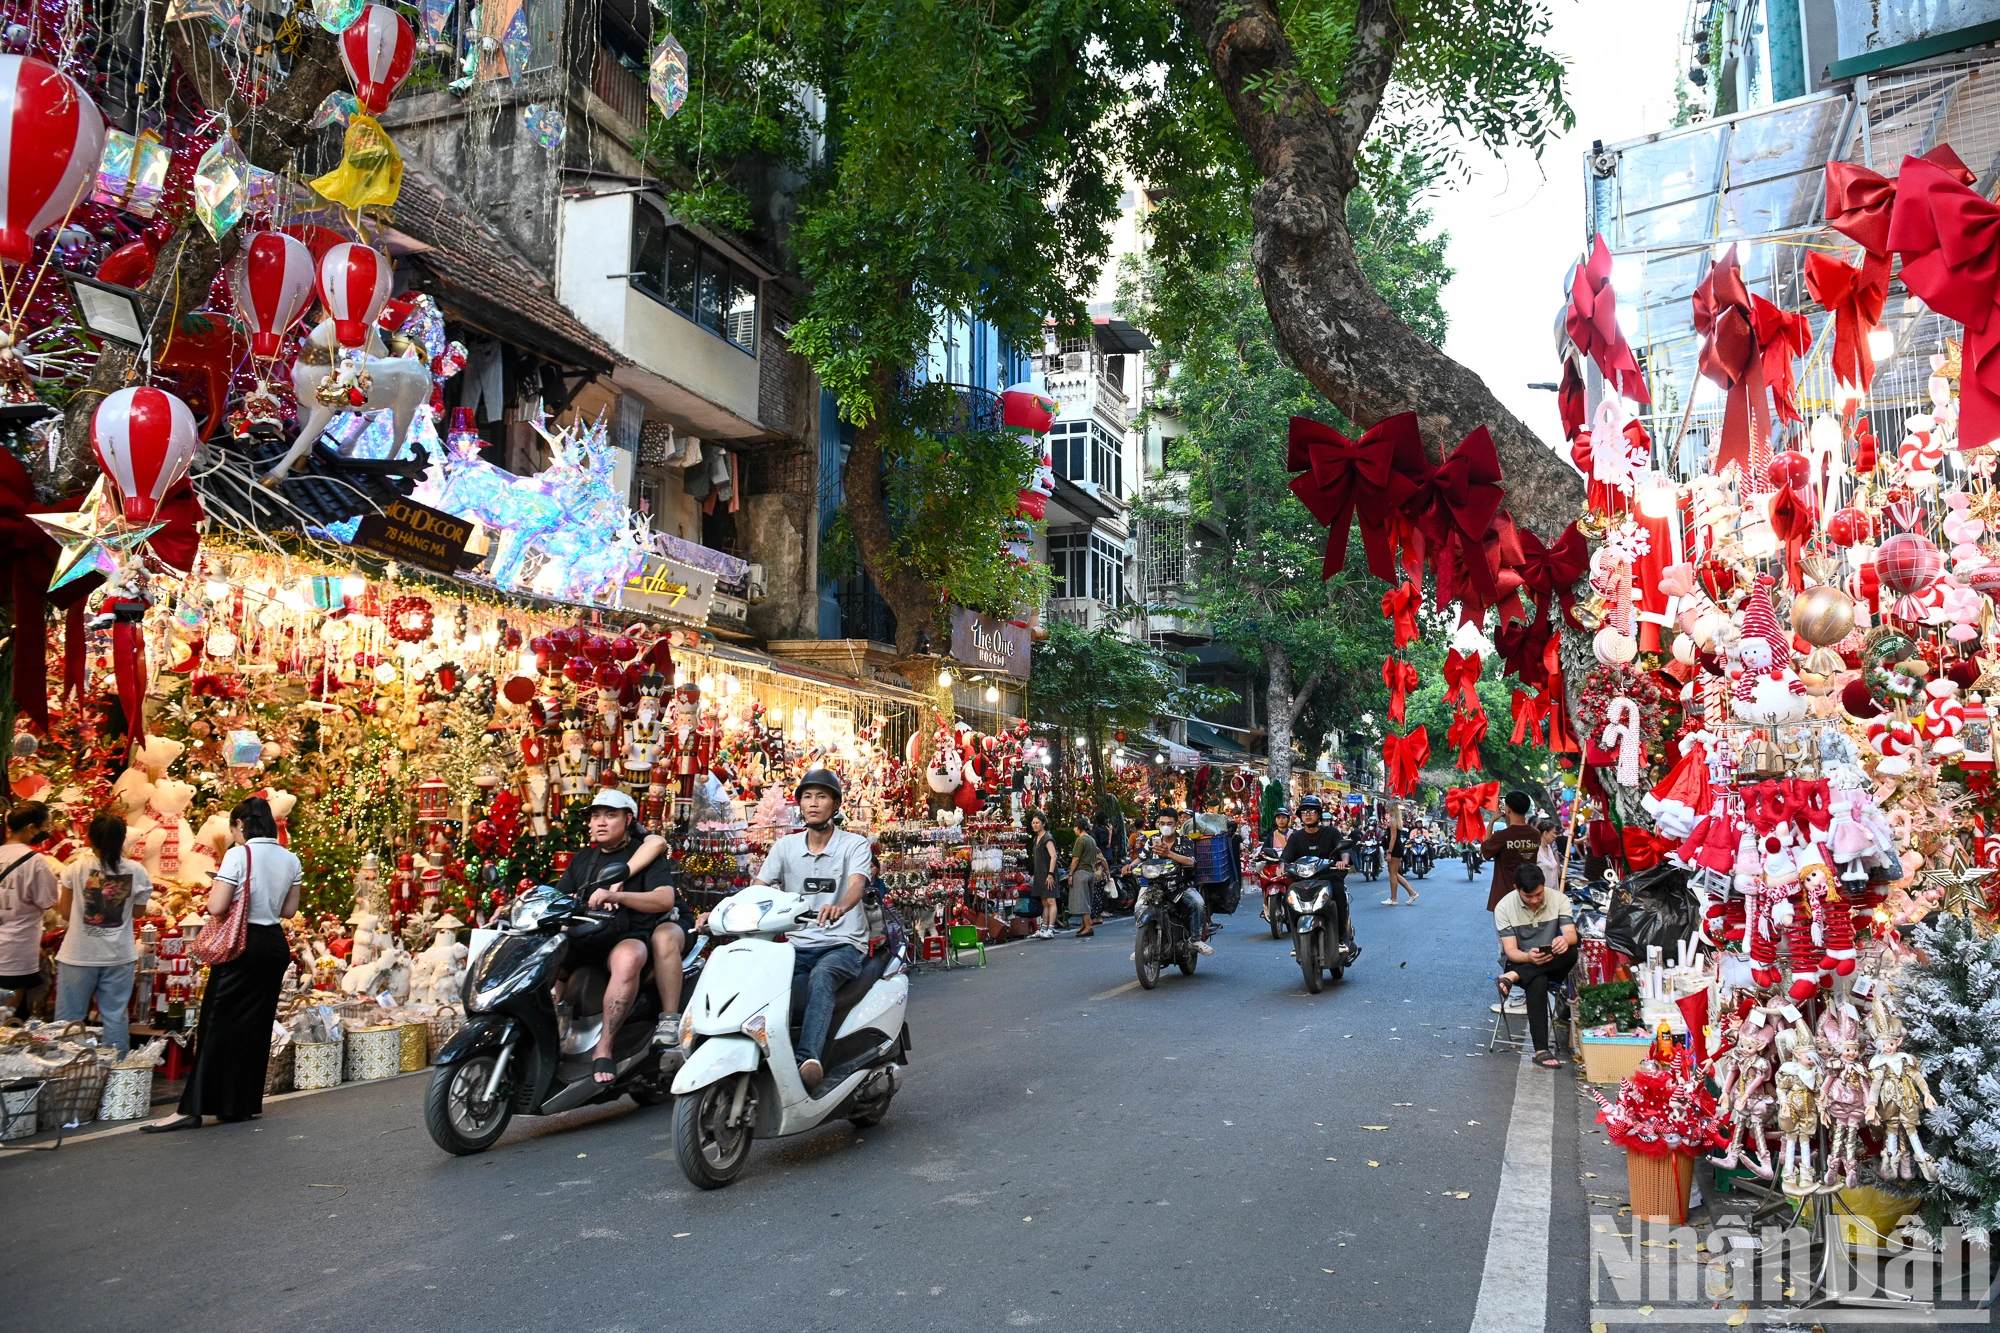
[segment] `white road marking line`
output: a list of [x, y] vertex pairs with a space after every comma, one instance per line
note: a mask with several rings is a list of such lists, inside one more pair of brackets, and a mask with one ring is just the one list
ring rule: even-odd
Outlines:
[[1479, 1294], [1470, 1333], [1541, 1333], [1545, 1326], [1552, 1197], [1552, 1152], [1554, 1109], [1553, 1075], [1524, 1056], [1520, 1063]]
[[1090, 996], [1089, 1000], [1094, 1001], [1103, 1000], [1120, 994], [1138, 988], [1140, 983], [1135, 979], [1112, 989]]

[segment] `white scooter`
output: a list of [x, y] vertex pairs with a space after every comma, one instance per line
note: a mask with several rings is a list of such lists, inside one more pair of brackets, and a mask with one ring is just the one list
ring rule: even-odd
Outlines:
[[815, 911], [802, 896], [755, 883], [721, 902], [708, 920], [711, 934], [729, 939], [711, 950], [704, 972], [685, 1008], [681, 1032], [685, 1062], [671, 1086], [676, 1099], [673, 1135], [676, 1157], [689, 1180], [703, 1189], [719, 1188], [734, 1179], [748, 1158], [753, 1139], [801, 1134], [839, 1116], [865, 1128], [885, 1117], [907, 1061], [908, 938], [897, 920], [882, 915], [871, 888], [862, 905], [870, 923], [870, 956], [858, 975], [838, 990], [822, 1062], [827, 1070], [816, 1096], [805, 1091], [794, 1047], [807, 997], [805, 980], [793, 981], [795, 947], [784, 936]]

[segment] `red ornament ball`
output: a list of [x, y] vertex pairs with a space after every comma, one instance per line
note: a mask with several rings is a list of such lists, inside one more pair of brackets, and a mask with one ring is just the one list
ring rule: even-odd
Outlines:
[[536, 685], [530, 677], [516, 675], [508, 679], [503, 686], [503, 695], [509, 702], [518, 706], [527, 704], [534, 696]]
[[1827, 518], [1825, 529], [1827, 537], [1834, 545], [1844, 548], [1850, 547], [1864, 540], [1870, 535], [1871, 525], [1865, 512], [1856, 507], [1850, 506], [1838, 510]]
[[611, 649], [612, 656], [619, 662], [630, 662], [637, 656], [639, 649], [638, 644], [628, 637], [621, 635], [612, 642]]
[[581, 685], [587, 682], [592, 674], [592, 669], [588, 662], [578, 657], [572, 657], [563, 665], [562, 674], [573, 683]]
[[1795, 451], [1787, 451], [1773, 456], [1766, 466], [1766, 478], [1773, 487], [1796, 486], [1804, 485], [1810, 480], [1812, 471], [1810, 460], [1802, 453]]
[[1842, 706], [1848, 714], [1858, 720], [1865, 720], [1881, 715], [1883, 709], [1874, 700], [1864, 680], [1857, 678], [1847, 682], [1841, 693]]

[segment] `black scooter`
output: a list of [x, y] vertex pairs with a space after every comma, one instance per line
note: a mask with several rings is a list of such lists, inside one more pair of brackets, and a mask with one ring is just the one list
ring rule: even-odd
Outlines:
[[1292, 882], [1285, 899], [1295, 952], [1308, 994], [1319, 994], [1323, 985], [1323, 974], [1337, 983], [1360, 952], [1347, 943], [1349, 906], [1345, 882], [1346, 868], [1323, 858], [1302, 857], [1285, 867]]
[[[487, 948], [468, 975], [462, 999], [470, 1020], [439, 1053], [425, 1103], [425, 1124], [437, 1146], [457, 1156], [481, 1152], [495, 1144], [515, 1114], [551, 1115], [629, 1095], [643, 1107], [666, 1101], [683, 1058], [679, 1048], [656, 1049], [653, 1034], [661, 1011], [648, 960], [631, 1010], [614, 1039], [615, 1079], [602, 1084], [595, 1082], [591, 1055], [603, 1027], [602, 1001], [609, 974], [597, 963], [577, 968], [568, 976], [561, 1014], [553, 994], [573, 947], [611, 927], [614, 914], [584, 907], [594, 891], [621, 883], [630, 873], [619, 865], [607, 868], [572, 897], [542, 885], [519, 897], [510, 909], [500, 939]], [[685, 994], [700, 974], [707, 936], [694, 936], [695, 944], [683, 961]]]

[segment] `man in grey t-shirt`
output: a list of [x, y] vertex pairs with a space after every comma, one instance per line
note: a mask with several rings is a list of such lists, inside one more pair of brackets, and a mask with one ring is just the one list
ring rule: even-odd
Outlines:
[[795, 978], [809, 976], [808, 996], [798, 1048], [800, 1079], [810, 1093], [825, 1077], [821, 1056], [831, 1022], [835, 994], [843, 984], [859, 974], [867, 958], [868, 926], [859, 904], [872, 874], [872, 852], [867, 839], [831, 824], [843, 798], [839, 777], [828, 769], [814, 769], [801, 778], [795, 796], [806, 830], [778, 838], [754, 881], [804, 896], [818, 907], [816, 923], [787, 932], [795, 951]]

